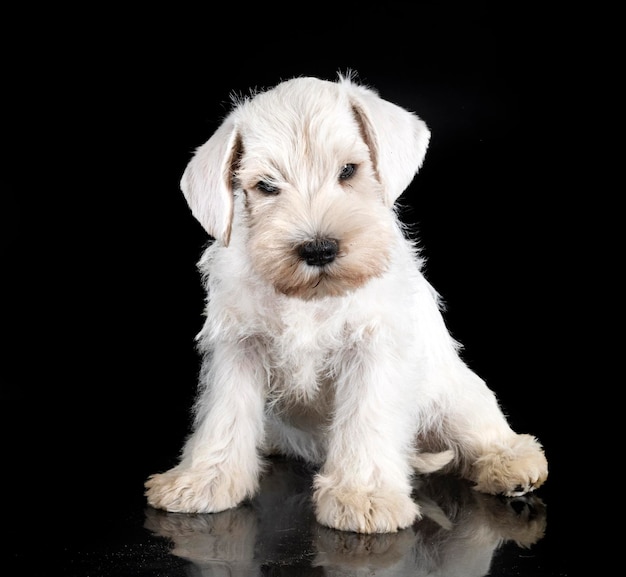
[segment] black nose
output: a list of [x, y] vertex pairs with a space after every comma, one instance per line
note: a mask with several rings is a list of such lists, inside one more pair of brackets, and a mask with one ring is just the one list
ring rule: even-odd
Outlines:
[[336, 258], [338, 250], [338, 241], [331, 239], [316, 239], [304, 243], [298, 247], [298, 254], [308, 265], [315, 266], [322, 266], [331, 262]]

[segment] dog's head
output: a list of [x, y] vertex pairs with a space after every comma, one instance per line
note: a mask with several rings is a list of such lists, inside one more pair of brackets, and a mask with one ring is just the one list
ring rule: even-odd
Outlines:
[[305, 77], [285, 81], [272, 89], [238, 101], [212, 137], [195, 152], [182, 177], [181, 187], [194, 215], [215, 241], [228, 247], [233, 230], [242, 231], [254, 268], [280, 292], [305, 299], [339, 295], [358, 287], [387, 269], [391, 241], [396, 231], [393, 205], [412, 180], [424, 160], [430, 134], [424, 122], [412, 113], [379, 97], [374, 90], [357, 84], [349, 77], [340, 76], [337, 82]]

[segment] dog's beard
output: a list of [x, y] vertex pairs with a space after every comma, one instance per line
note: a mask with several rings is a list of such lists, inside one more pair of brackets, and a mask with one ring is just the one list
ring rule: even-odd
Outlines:
[[[393, 219], [390, 209], [381, 204], [373, 208], [370, 202], [367, 206], [336, 207], [326, 211], [324, 217], [317, 222], [306, 219], [306, 223], [294, 221], [292, 211], [272, 211], [272, 215], [264, 215], [251, 219], [249, 243], [250, 252], [253, 256], [253, 266], [279, 293], [306, 300], [342, 296], [361, 287], [373, 278], [381, 276], [387, 270], [393, 236]], [[301, 244], [316, 239], [332, 239], [337, 242], [337, 254], [332, 261], [322, 265], [310, 265], [300, 254]]]

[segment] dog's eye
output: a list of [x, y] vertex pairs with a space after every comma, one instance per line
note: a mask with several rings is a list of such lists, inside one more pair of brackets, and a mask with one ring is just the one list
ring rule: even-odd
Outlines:
[[355, 164], [348, 163], [344, 165], [341, 170], [339, 176], [339, 180], [345, 180], [349, 179], [354, 176], [357, 168]]
[[260, 181], [255, 185], [256, 189], [265, 194], [274, 195], [279, 193], [279, 188], [273, 185], [266, 181]]

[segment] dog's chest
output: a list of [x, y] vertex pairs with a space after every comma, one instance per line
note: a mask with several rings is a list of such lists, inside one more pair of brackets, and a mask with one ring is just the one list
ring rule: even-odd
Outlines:
[[288, 307], [282, 310], [280, 315], [274, 318], [271, 329], [264, 338], [271, 369], [271, 379], [270, 386], [274, 394], [300, 401], [309, 401], [314, 399], [322, 388], [331, 383], [338, 357], [343, 354], [349, 330], [346, 319], [322, 305], [308, 303], [304, 306]]

